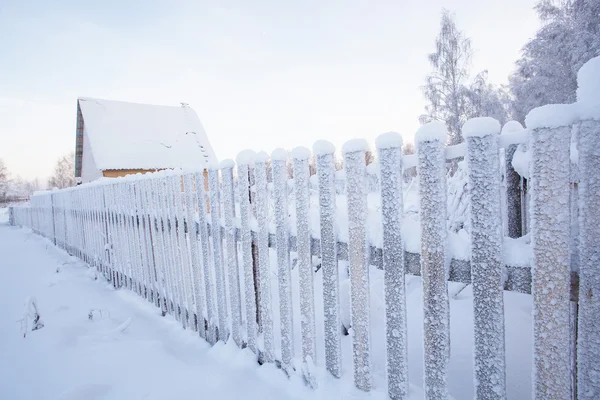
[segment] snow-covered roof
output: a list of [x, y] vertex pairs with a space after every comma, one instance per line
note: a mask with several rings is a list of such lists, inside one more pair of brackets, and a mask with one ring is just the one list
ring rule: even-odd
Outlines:
[[82, 113], [85, 135], [90, 144], [96, 166], [99, 170], [128, 169], [162, 169], [166, 168], [203, 169], [210, 163], [217, 163], [214, 152], [196, 112], [185, 104], [178, 106], [162, 106], [80, 97], [78, 103]]

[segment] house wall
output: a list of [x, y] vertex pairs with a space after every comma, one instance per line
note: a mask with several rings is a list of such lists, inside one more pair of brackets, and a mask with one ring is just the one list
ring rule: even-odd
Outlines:
[[103, 176], [102, 173], [96, 166], [89, 138], [84, 127], [83, 132], [83, 151], [82, 156], [81, 177], [82, 183], [90, 182], [99, 178]]
[[102, 176], [106, 177], [111, 178], [121, 177], [133, 174], [142, 173], [142, 174], [147, 173], [156, 172], [156, 170], [134, 169], [124, 169], [120, 170], [106, 170], [102, 171]]

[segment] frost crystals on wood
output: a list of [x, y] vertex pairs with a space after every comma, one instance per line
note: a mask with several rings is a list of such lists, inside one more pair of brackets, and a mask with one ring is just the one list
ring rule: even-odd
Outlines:
[[230, 299], [232, 335], [233, 339], [238, 346], [242, 346], [241, 323], [242, 318], [241, 313], [239, 272], [235, 226], [235, 212], [234, 195], [233, 172], [233, 161], [225, 160], [222, 164], [221, 172], [223, 191], [223, 204], [225, 228], [225, 236], [227, 257], [229, 290]]
[[420, 199], [421, 235], [421, 270], [423, 285], [424, 351], [424, 385], [427, 399], [444, 399], [448, 398], [447, 379], [447, 372], [449, 356], [449, 304], [447, 288], [446, 255], [446, 172], [444, 150], [444, 144], [446, 137], [446, 128], [443, 123], [431, 122], [421, 127], [416, 135], [418, 163], [417, 168], [420, 179], [419, 194]]
[[309, 223], [309, 166], [308, 161], [310, 154], [308, 149], [299, 147], [292, 151], [294, 177], [295, 181], [295, 194], [297, 229], [297, 249], [300, 297], [300, 307], [302, 342], [302, 354], [304, 378], [312, 388], [316, 387], [315, 377], [310, 375], [311, 366], [316, 360], [316, 350], [314, 304], [314, 296], [313, 269], [311, 261], [311, 237]]
[[370, 320], [369, 267], [368, 249], [366, 231], [366, 216], [367, 210], [365, 153], [367, 146], [366, 141], [357, 139], [345, 143], [343, 151], [345, 163], [347, 184], [349, 241], [348, 246], [349, 251], [351, 319], [353, 341], [354, 381], [357, 388], [366, 391], [370, 391], [372, 387], [371, 365]]
[[404, 252], [401, 232], [403, 215], [402, 170], [402, 137], [393, 131], [379, 136], [377, 140], [381, 178], [381, 197], [383, 236], [383, 261], [386, 314], [387, 370], [388, 393], [391, 400], [407, 399], [408, 391], [407, 328], [406, 313]]
[[335, 185], [334, 146], [328, 142], [321, 141], [315, 143], [313, 148], [316, 157], [317, 171], [319, 182], [320, 235], [321, 262], [323, 277], [323, 296], [325, 339], [325, 364], [328, 371], [336, 378], [341, 378], [341, 336], [339, 276], [337, 256], [337, 237], [335, 229]]
[[475, 397], [483, 399], [506, 399], [504, 321], [502, 242], [502, 218], [500, 200], [500, 179], [498, 137], [500, 124], [492, 118], [475, 118], [467, 121], [462, 130], [467, 143], [467, 159], [469, 171], [471, 234], [473, 245], [471, 249], [471, 267], [473, 294]]
[[264, 362], [274, 362], [275, 358], [274, 351], [273, 323], [270, 284], [271, 278], [268, 239], [268, 206], [267, 170], [266, 161], [269, 156], [265, 153], [259, 153], [256, 157], [255, 162], [256, 210], [256, 215], [258, 226], [257, 242], [260, 273], [260, 288], [261, 292], [260, 301], [260, 310], [262, 326], [262, 330], [264, 337], [264, 350], [262, 357]]
[[293, 368], [292, 363], [294, 355], [292, 295], [291, 297], [291, 276], [289, 258], [289, 230], [287, 221], [288, 217], [287, 192], [287, 169], [286, 167], [287, 155], [286, 151], [282, 149], [276, 149], [271, 156], [273, 183], [274, 215], [276, 231], [276, 245], [279, 291], [280, 317], [281, 340], [282, 368], [288, 372]]

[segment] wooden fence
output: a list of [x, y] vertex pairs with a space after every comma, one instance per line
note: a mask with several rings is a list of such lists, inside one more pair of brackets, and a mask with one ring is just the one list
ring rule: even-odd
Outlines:
[[[118, 287], [128, 288], [162, 309], [212, 344], [229, 338], [256, 353], [260, 362], [275, 362], [288, 373], [299, 368], [309, 386], [317, 385], [311, 371], [316, 358], [315, 297], [323, 296], [325, 368], [338, 379], [342, 371], [338, 260], [349, 261], [354, 384], [365, 392], [372, 389], [369, 308], [369, 264], [384, 269], [388, 392], [391, 399], [405, 399], [408, 394], [405, 282], [405, 273], [423, 275], [425, 391], [428, 399], [446, 398], [449, 351], [448, 279], [473, 284], [474, 308], [475, 397], [482, 399], [506, 399], [503, 289], [532, 292], [534, 301], [534, 399], [600, 398], [600, 328], [599, 225], [600, 161], [595, 142], [600, 134], [600, 121], [589, 117], [582, 121], [573, 105], [558, 105], [534, 110], [528, 118], [529, 131], [499, 136], [500, 124], [489, 117], [470, 120], [463, 128], [465, 143], [447, 148], [444, 124], [429, 123], [416, 134], [417, 154], [403, 157], [401, 136], [390, 132], [377, 139], [380, 177], [382, 247], [369, 244], [366, 224], [368, 183], [365, 162], [366, 142], [355, 139], [343, 147], [347, 202], [348, 240], [339, 241], [335, 215], [336, 181], [333, 145], [318, 141], [313, 148], [318, 182], [319, 235], [311, 235], [309, 149], [298, 148], [290, 153], [277, 149], [271, 156], [244, 151], [237, 159], [209, 169], [208, 174], [171, 171], [101, 181], [59, 191], [40, 193], [32, 196], [30, 206], [10, 208], [11, 224], [27, 227], [86, 262]], [[526, 142], [532, 149], [531, 187], [531, 242], [533, 257], [531, 268], [515, 268], [503, 265], [499, 149]], [[471, 209], [471, 260], [447, 262], [446, 227], [446, 160], [461, 157], [467, 159]], [[580, 223], [579, 293], [571, 293], [570, 247], [571, 243], [569, 141], [572, 125], [581, 126], [578, 145], [580, 177], [579, 207]], [[402, 171], [416, 166], [419, 175], [421, 254], [404, 251]], [[296, 332], [293, 325], [290, 253], [294, 253], [299, 273], [301, 330]], [[313, 286], [314, 256], [323, 272], [323, 293], [316, 293]], [[302, 336], [301, 365], [294, 365], [294, 334]], [[272, 285], [269, 247], [276, 251], [277, 284]], [[296, 218], [290, 219], [288, 199], [293, 196]], [[293, 166], [294, 186], [288, 185], [288, 161]], [[277, 289], [279, 310], [273, 310], [272, 294]], [[273, 313], [279, 314], [278, 336], [274, 333]], [[574, 304], [571, 300], [579, 301], [579, 319], [575, 324]], [[579, 331], [576, 353], [573, 340], [575, 328]], [[281, 337], [280, 352], [276, 352], [275, 336]], [[272, 189], [266, 179], [271, 173]]]

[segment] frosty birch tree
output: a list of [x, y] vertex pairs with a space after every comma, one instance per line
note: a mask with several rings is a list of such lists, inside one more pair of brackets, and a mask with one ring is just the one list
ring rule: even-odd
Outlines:
[[487, 69], [476, 75], [472, 83], [468, 83], [470, 71], [470, 62], [472, 57], [471, 40], [457, 27], [452, 14], [447, 10], [443, 10], [441, 18], [440, 31], [436, 39], [434, 52], [429, 54], [428, 58], [433, 70], [427, 78], [423, 91], [428, 104], [425, 108], [425, 113], [419, 117], [422, 124], [433, 121], [445, 121], [449, 134], [449, 146], [462, 142], [461, 128], [468, 118], [482, 116], [491, 116], [505, 122], [507, 115], [508, 97], [502, 89], [490, 84], [487, 79]]
[[381, 174], [381, 193], [383, 240], [383, 259], [386, 314], [387, 367], [388, 393], [390, 399], [405, 399], [408, 394], [408, 377], [406, 309], [404, 253], [402, 238], [403, 198], [402, 187], [402, 137], [394, 131], [380, 135], [377, 139], [376, 145], [378, 149]]
[[530, 186], [532, 193], [531, 244], [533, 251], [532, 282], [534, 331], [534, 367], [533, 382], [535, 399], [567, 399], [571, 397], [570, 354], [570, 279], [569, 253], [570, 237], [569, 198], [570, 126], [574, 120], [574, 108], [570, 105], [549, 105], [534, 109], [527, 116], [526, 123], [531, 132], [532, 157]]
[[465, 120], [466, 107], [465, 84], [469, 74], [469, 64], [472, 56], [471, 41], [457, 27], [451, 13], [447, 10], [443, 10], [440, 25], [440, 32], [436, 39], [435, 51], [428, 56], [433, 71], [427, 78], [423, 91], [428, 104], [425, 109], [425, 114], [420, 117], [422, 123], [433, 121], [444, 121], [448, 127], [450, 144], [456, 144], [462, 141], [460, 129]]
[[577, 93], [580, 117], [583, 121], [580, 126], [578, 147], [580, 180], [579, 187], [580, 260], [579, 270], [580, 276], [577, 356], [578, 368], [578, 399], [595, 399], [600, 397], [600, 336], [600, 275], [597, 270], [600, 263], [600, 250], [597, 245], [600, 241], [600, 190], [600, 153], [597, 142], [600, 135], [600, 103], [598, 95], [600, 88], [600, 56], [585, 63], [578, 75], [579, 87]]
[[473, 292], [475, 375], [475, 397], [479, 399], [506, 399], [505, 367], [504, 320], [502, 242], [503, 234], [501, 220], [499, 150], [498, 145], [499, 121], [489, 117], [469, 119], [463, 128], [463, 135], [467, 142], [467, 156], [469, 171], [471, 234], [471, 268]]
[[430, 399], [444, 399], [448, 397], [447, 380], [447, 372], [449, 357], [449, 339], [450, 341], [446, 261], [446, 175], [444, 145], [446, 138], [446, 125], [437, 121], [426, 124], [419, 129], [415, 137], [418, 159], [417, 169], [420, 180], [419, 190], [421, 223], [421, 271], [423, 283], [424, 330], [424, 378], [426, 397]]
[[337, 256], [337, 238], [335, 228], [335, 148], [331, 143], [324, 141], [316, 141], [312, 149], [315, 155], [319, 185], [320, 237], [321, 262], [323, 274], [323, 295], [325, 338], [325, 362], [327, 370], [336, 378], [341, 377], [341, 362], [340, 311], [339, 276]]
[[357, 388], [366, 391], [370, 391], [372, 387], [371, 365], [370, 320], [369, 265], [368, 246], [366, 232], [366, 214], [367, 210], [366, 193], [366, 176], [365, 153], [368, 148], [367, 142], [358, 138], [345, 143], [343, 149], [347, 181], [349, 242], [348, 240], [350, 280], [351, 319], [352, 329], [354, 369], [354, 381]]
[[66, 155], [59, 158], [56, 164], [53, 172], [48, 182], [48, 186], [50, 189], [55, 188], [62, 189], [68, 187], [75, 186], [75, 170], [74, 166], [75, 156], [74, 151]]
[[586, 61], [600, 54], [600, 25], [598, 21], [600, 13], [600, 0], [564, 0], [558, 1], [540, 0], [535, 7], [542, 24], [535, 36], [522, 48], [522, 56], [516, 63], [516, 69], [509, 79], [510, 87], [514, 100], [512, 104], [512, 112], [515, 119], [522, 123], [529, 110], [547, 104], [570, 103], [575, 101], [577, 85], [576, 76], [578, 70]]

